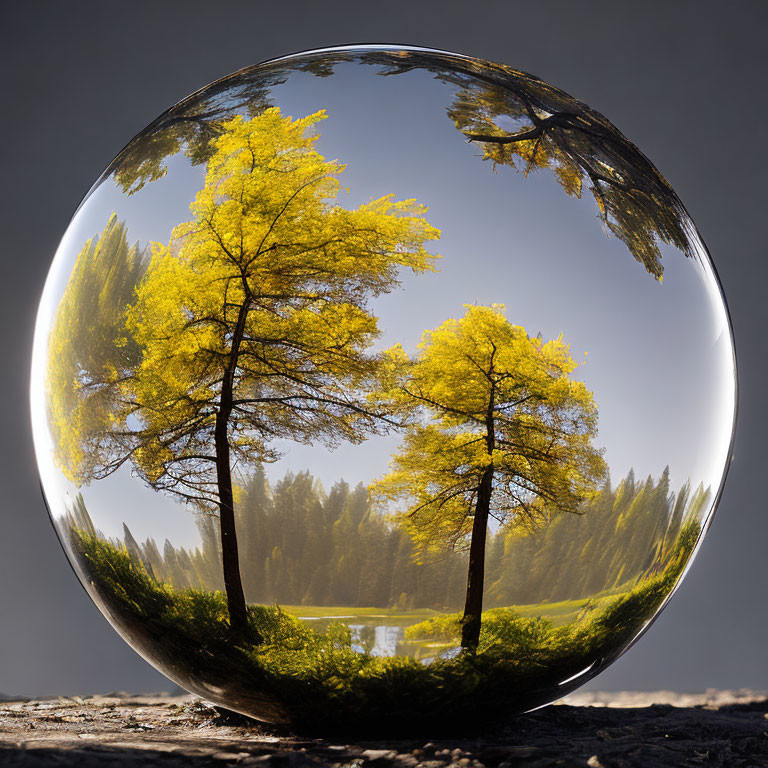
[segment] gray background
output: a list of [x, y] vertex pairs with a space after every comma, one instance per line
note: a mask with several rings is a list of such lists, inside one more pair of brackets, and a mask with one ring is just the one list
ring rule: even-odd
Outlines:
[[77, 203], [119, 148], [159, 113], [193, 90], [240, 67], [296, 50], [354, 42], [400, 42], [446, 49], [498, 60], [545, 78], [604, 113], [651, 158], [680, 194], [710, 247], [730, 303], [740, 366], [741, 415], [734, 462], [717, 519], [689, 576], [669, 608], [639, 644], [590, 685], [594, 688], [699, 690], [709, 687], [768, 687], [764, 649], [768, 643], [768, 610], [763, 599], [768, 567], [764, 553], [768, 521], [762, 510], [765, 417], [761, 402], [767, 309], [763, 296], [766, 266], [762, 258], [766, 163], [759, 144], [766, 122], [764, 30], [768, 21], [768, 4], [738, 1], [725, 10], [717, 3], [513, 2], [413, 2], [363, 3], [157, 2], [103, 2], [5, 4], [0, 49], [6, 95], [2, 122], [1, 324], [4, 355], [0, 479], [4, 503], [0, 520], [0, 691], [6, 694], [74, 694], [122, 689], [132, 691], [168, 689], [169, 683], [140, 659], [112, 631], [78, 585], [61, 552], [43, 507], [34, 467], [27, 409], [28, 374], [34, 313], [50, 259]]

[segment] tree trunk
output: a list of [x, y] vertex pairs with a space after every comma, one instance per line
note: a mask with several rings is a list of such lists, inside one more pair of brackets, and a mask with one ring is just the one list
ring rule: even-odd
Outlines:
[[248, 635], [247, 609], [240, 571], [234, 508], [227, 426], [228, 418], [223, 418], [221, 410], [217, 416], [215, 430], [216, 464], [220, 520], [221, 548], [224, 583], [231, 631], [236, 637], [245, 639]]
[[494, 378], [494, 360], [496, 353], [496, 346], [491, 342], [493, 351], [490, 357], [489, 369], [486, 375], [491, 383], [486, 412], [485, 425], [486, 433], [485, 440], [489, 463], [483, 474], [479, 485], [470, 544], [467, 587], [464, 613], [461, 622], [462, 633], [461, 644], [463, 649], [474, 653], [478, 647], [480, 633], [484, 586], [487, 531], [493, 487], [494, 468], [492, 463], [495, 446], [495, 416], [496, 384]]
[[224, 582], [231, 632], [236, 639], [259, 643], [262, 639], [249, 630], [245, 597], [240, 571], [234, 507], [228, 433], [228, 425], [232, 410], [234, 379], [250, 301], [245, 299], [239, 311], [228, 362], [222, 382], [219, 407], [216, 418], [214, 435], [216, 455], [217, 486], [219, 502], [222, 562]]
[[472, 530], [469, 559], [467, 588], [464, 612], [461, 622], [462, 633], [461, 642], [462, 648], [474, 652], [478, 645], [481, 625], [484, 585], [487, 530], [491, 497], [493, 474], [493, 468], [489, 467], [483, 474], [479, 488]]

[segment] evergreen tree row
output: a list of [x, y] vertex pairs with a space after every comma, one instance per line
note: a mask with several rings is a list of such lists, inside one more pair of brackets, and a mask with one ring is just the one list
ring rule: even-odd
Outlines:
[[[365, 485], [352, 488], [341, 480], [326, 493], [309, 472], [288, 473], [271, 488], [262, 467], [257, 469], [243, 488], [237, 511], [241, 568], [248, 602], [297, 605], [459, 610], [463, 603], [467, 574], [467, 552], [449, 552], [418, 563], [410, 536], [372, 508]], [[709, 491], [700, 486], [693, 492], [687, 483], [676, 495], [670, 491], [668, 468], [657, 481], [650, 477], [639, 483], [632, 472], [613, 490], [609, 481], [580, 514], [560, 514], [543, 530], [527, 535], [499, 530], [488, 535], [485, 607], [532, 604], [582, 598], [633, 586], [641, 578], [660, 572], [673, 554], [683, 520], [700, 517], [709, 500]], [[122, 541], [116, 541], [158, 581], [167, 581], [179, 588], [192, 586], [219, 591], [223, 586], [217, 517], [203, 514], [197, 519], [202, 544], [194, 550], [174, 547], [167, 539], [161, 548], [153, 538], [139, 544], [125, 524]], [[69, 511], [68, 525], [97, 534], [80, 496]]]
[[578, 514], [558, 515], [543, 532], [528, 536], [496, 536], [490, 546], [494, 572], [488, 591], [487, 604], [495, 606], [552, 602], [593, 596], [634, 586], [640, 579], [661, 572], [679, 546], [678, 535], [684, 522], [691, 519], [700, 520], [708, 505], [711, 491], [700, 486], [693, 491], [687, 482], [676, 495], [670, 491], [668, 466], [656, 482], [650, 475], [644, 482], [637, 482], [632, 469], [614, 490], [608, 481], [596, 497]]

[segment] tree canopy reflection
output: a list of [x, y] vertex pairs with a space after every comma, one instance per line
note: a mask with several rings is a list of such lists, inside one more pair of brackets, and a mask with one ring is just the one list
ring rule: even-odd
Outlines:
[[539, 78], [497, 63], [435, 52], [408, 49], [352, 52], [342, 50], [301, 56], [244, 69], [180, 103], [150, 126], [125, 149], [108, 170], [125, 192], [132, 193], [166, 174], [166, 158], [182, 150], [194, 165], [209, 160], [212, 144], [233, 112], [255, 117], [274, 102], [273, 88], [287, 81], [293, 71], [331, 78], [340, 64], [372, 65], [380, 76], [396, 76], [419, 70], [428, 72], [454, 92], [446, 107], [447, 116], [466, 139], [482, 147], [483, 157], [497, 166], [508, 166], [525, 174], [545, 170], [551, 172], [568, 195], [580, 198], [586, 188], [595, 199], [599, 217], [608, 232], [620, 239], [651, 275], [660, 280], [664, 273], [660, 246], [666, 243], [689, 257], [696, 257], [694, 228], [678, 196], [650, 161], [601, 114]]

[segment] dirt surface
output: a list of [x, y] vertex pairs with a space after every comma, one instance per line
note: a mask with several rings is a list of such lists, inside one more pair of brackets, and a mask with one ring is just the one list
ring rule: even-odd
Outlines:
[[674, 694], [596, 693], [575, 694], [562, 703], [511, 720], [507, 726], [471, 739], [422, 738], [399, 741], [320, 740], [275, 731], [237, 716], [222, 712], [192, 697], [147, 696], [143, 697], [111, 696], [33, 701], [0, 702], [0, 766], [46, 767], [61, 766], [103, 767], [258, 766], [265, 768], [487, 768], [549, 768], [553, 766], [600, 768], [669, 768], [673, 766], [726, 766], [730, 768], [768, 766], [768, 693], [712, 691], [701, 695]]

